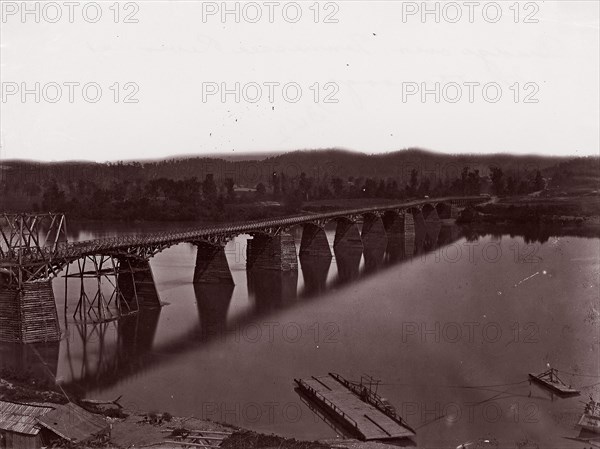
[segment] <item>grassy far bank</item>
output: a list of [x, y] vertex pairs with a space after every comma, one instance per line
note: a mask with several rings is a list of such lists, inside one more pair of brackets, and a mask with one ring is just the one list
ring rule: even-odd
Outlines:
[[497, 201], [477, 206], [472, 209], [466, 209], [457, 221], [464, 223], [480, 222], [497, 224], [502, 222], [528, 224], [550, 224], [573, 225], [578, 226], [596, 224], [600, 215], [600, 195], [587, 193], [583, 195], [559, 196], [525, 196], [502, 198]]

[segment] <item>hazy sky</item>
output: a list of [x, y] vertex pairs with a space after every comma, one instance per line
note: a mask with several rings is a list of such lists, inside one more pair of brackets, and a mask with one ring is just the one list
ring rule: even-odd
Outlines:
[[[573, 155], [599, 154], [599, 1], [522, 2], [430, 2], [425, 6], [433, 12], [424, 16], [422, 2], [387, 1], [299, 2], [121, 2], [27, 3], [31, 13], [23, 15], [23, 3], [2, 1], [1, 40], [1, 158], [116, 160], [186, 154], [280, 151], [308, 148], [342, 147], [372, 153], [417, 146], [443, 152], [502, 152]], [[224, 6], [233, 12], [222, 17]]]

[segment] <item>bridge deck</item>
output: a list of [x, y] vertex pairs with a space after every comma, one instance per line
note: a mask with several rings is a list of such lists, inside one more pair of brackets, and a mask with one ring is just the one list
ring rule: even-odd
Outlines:
[[[205, 239], [218, 236], [232, 236], [244, 233], [260, 232], [266, 229], [279, 227], [284, 228], [321, 220], [332, 220], [340, 217], [396, 210], [403, 210], [429, 203], [450, 202], [454, 201], [483, 202], [489, 198], [482, 196], [473, 196], [471, 197], [449, 197], [430, 199], [422, 199], [395, 204], [379, 205], [357, 209], [333, 211], [333, 212], [298, 215], [265, 220], [258, 220], [240, 223], [232, 223], [215, 226], [200, 226], [193, 229], [182, 231], [171, 231], [130, 236], [124, 236], [91, 240], [78, 242], [60, 243], [53, 250], [49, 248], [36, 252], [32, 250], [23, 256], [20, 264], [30, 261], [47, 261], [51, 259], [69, 261], [88, 255], [100, 254], [126, 248], [150, 245], [168, 245]], [[5, 254], [4, 257], [0, 257], [3, 266], [7, 266], [13, 258]]]
[[414, 436], [413, 432], [400, 424], [372, 405], [364, 401], [331, 376], [324, 376], [307, 379], [301, 379], [297, 381], [301, 389], [306, 389], [341, 419], [345, 421], [349, 426], [353, 427], [361, 434], [365, 440], [383, 440], [409, 437]]

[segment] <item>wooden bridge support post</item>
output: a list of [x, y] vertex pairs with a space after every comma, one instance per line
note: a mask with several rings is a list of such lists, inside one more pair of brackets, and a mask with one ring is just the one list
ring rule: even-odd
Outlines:
[[272, 236], [264, 234], [255, 234], [252, 239], [247, 240], [247, 269], [264, 269], [282, 271], [298, 271], [298, 262], [295, 243], [292, 235], [286, 232], [280, 232], [279, 234]]
[[25, 343], [55, 342], [60, 340], [60, 328], [51, 279], [32, 282], [24, 282], [21, 289], [15, 287], [4, 287], [0, 289], [0, 341], [6, 342]]
[[300, 257], [310, 256], [314, 256], [332, 258], [332, 255], [324, 228], [316, 224], [308, 223], [303, 227], [303, 231], [299, 254]]
[[346, 218], [338, 218], [337, 223], [336, 232], [334, 240], [334, 250], [358, 250], [362, 253], [363, 244], [357, 225], [353, 220]]
[[118, 258], [119, 263], [117, 281], [119, 289], [124, 299], [128, 302], [130, 310], [144, 309], [149, 308], [157, 308], [161, 307], [160, 299], [157, 291], [149, 261], [145, 259], [122, 257]]
[[194, 272], [193, 283], [198, 284], [204, 283], [209, 284], [234, 284], [233, 278], [228, 263], [223, 246], [219, 245], [215, 245], [203, 242], [195, 243], [198, 249], [195, 268]]

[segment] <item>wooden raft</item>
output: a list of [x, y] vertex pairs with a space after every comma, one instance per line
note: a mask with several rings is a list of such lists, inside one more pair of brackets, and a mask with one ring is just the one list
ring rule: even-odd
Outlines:
[[530, 373], [529, 378], [533, 381], [544, 386], [549, 389], [558, 394], [564, 396], [572, 396], [579, 395], [580, 391], [572, 388], [560, 379], [557, 374], [559, 372], [555, 369], [552, 368], [540, 374], [534, 374]]
[[355, 394], [331, 376], [313, 377], [309, 379], [294, 379], [300, 390], [318, 402], [341, 421], [353, 429], [364, 441], [377, 440], [386, 440], [413, 437], [415, 433], [374, 406], [362, 400]]

